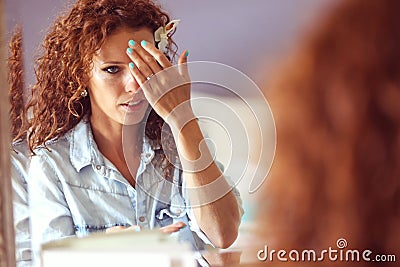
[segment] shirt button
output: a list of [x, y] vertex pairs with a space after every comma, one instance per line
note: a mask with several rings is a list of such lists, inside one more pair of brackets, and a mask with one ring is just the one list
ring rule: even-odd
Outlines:
[[139, 219], [140, 222], [144, 222], [145, 221], [145, 217], [144, 216], [140, 216]]
[[182, 210], [181, 209], [177, 209], [176, 212], [178, 215], [182, 213]]
[[96, 169], [99, 170], [101, 169], [101, 166], [100, 165], [96, 165]]
[[151, 154], [150, 153], [146, 153], [146, 157], [149, 158], [151, 157]]

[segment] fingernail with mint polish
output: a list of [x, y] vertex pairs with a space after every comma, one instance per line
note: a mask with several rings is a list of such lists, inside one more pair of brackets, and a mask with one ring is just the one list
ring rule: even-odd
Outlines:
[[186, 57], [188, 57], [189, 53], [188, 49], [187, 51], [186, 49], [185, 56]]
[[133, 69], [135, 68], [135, 66], [133, 62], [130, 62], [129, 65], [130, 68]]
[[141, 44], [143, 47], [147, 45], [147, 43], [144, 39], [143, 41], [142, 39]]
[[133, 53], [133, 49], [129, 48], [127, 48], [127, 50], [128, 54], [132, 54]]
[[133, 47], [135, 45], [135, 41], [133, 40], [129, 40], [128, 44]]

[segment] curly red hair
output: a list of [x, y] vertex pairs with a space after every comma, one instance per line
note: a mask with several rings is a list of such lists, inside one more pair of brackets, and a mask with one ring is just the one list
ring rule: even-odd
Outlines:
[[[35, 72], [38, 82], [33, 86], [32, 97], [28, 107], [33, 113], [33, 117], [30, 122], [31, 128], [28, 139], [29, 146], [31, 151], [40, 146], [46, 146], [46, 142], [60, 137], [77, 125], [84, 116], [90, 114], [91, 110], [89, 97], [82, 97], [81, 93], [87, 89], [93, 56], [100, 48], [106, 39], [119, 28], [123, 27], [136, 28], [146, 27], [154, 31], [160, 27], [166, 25], [170, 20], [169, 15], [151, 1], [141, 0], [79, 0], [74, 4], [69, 13], [58, 18], [51, 30], [44, 40], [43, 46], [44, 52], [36, 61]], [[152, 109], [146, 124], [146, 135], [155, 143], [161, 146], [161, 129], [164, 122]], [[174, 57], [176, 53], [176, 44], [169, 38], [168, 55]], [[173, 168], [170, 162], [163, 176], [171, 177]], [[166, 159], [163, 153], [158, 152], [162, 160]], [[173, 142], [170, 134], [169, 143]]]
[[27, 124], [26, 116], [24, 98], [24, 78], [23, 67], [22, 42], [22, 26], [17, 26], [10, 40], [9, 44], [10, 54], [8, 58], [8, 75], [9, 91], [10, 111], [11, 133], [12, 141], [15, 142], [25, 138], [28, 122]]

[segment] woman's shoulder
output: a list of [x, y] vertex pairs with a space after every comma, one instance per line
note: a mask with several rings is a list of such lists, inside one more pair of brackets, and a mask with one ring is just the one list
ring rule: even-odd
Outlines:
[[90, 123], [86, 121], [81, 121], [73, 128], [61, 137], [49, 141], [44, 145], [34, 150], [35, 155], [32, 157], [31, 166], [47, 166], [56, 169], [62, 169], [66, 170], [72, 167], [77, 171], [79, 171], [85, 166], [89, 165], [93, 160], [94, 155], [97, 155], [95, 149], [96, 146], [93, 139], [90, 127]]
[[34, 151], [34, 155], [43, 155], [51, 153], [59, 153], [64, 151], [69, 152], [73, 147], [77, 145], [77, 143], [82, 144], [82, 142], [87, 142], [89, 134], [90, 128], [87, 121], [81, 121], [75, 126], [63, 135], [53, 139], [46, 141], [46, 143], [37, 147]]
[[11, 158], [28, 158], [30, 153], [29, 152], [28, 144], [27, 144], [26, 140], [17, 140], [19, 141], [14, 141], [11, 146]]
[[30, 158], [30, 152], [26, 141], [24, 140], [18, 140], [20, 141], [13, 142], [12, 145], [10, 153], [10, 159], [11, 175], [13, 182], [13, 187], [15, 183], [21, 184], [25, 184], [26, 182], [26, 173], [29, 166]]
[[34, 149], [34, 156], [43, 156], [54, 152], [69, 151], [70, 145], [70, 141], [69, 143], [70, 137], [70, 132], [67, 132], [67, 133], [60, 137], [55, 138], [48, 141], [47, 140], [45, 144], [41, 145]]

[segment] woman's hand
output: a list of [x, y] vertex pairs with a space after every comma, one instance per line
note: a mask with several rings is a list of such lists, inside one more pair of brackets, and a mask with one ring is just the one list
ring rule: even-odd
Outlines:
[[178, 222], [165, 226], [159, 229], [162, 233], [166, 234], [170, 234], [176, 232], [177, 232], [181, 229], [187, 226], [186, 225], [186, 224], [182, 222]]
[[105, 229], [107, 234], [112, 233], [120, 232], [125, 231], [130, 231], [139, 232], [141, 230], [140, 226], [136, 225], [128, 227], [122, 226], [116, 226]]
[[190, 103], [190, 79], [187, 64], [187, 51], [184, 51], [179, 58], [177, 67], [172, 65], [165, 55], [150, 42], [143, 41], [139, 44], [130, 42], [127, 53], [132, 61], [129, 66], [132, 74], [142, 89], [146, 98], [155, 111], [171, 126], [181, 127], [188, 121], [194, 118], [193, 112]]
[[[176, 232], [185, 227], [186, 227], [186, 224], [182, 222], [175, 222], [177, 223], [170, 224], [170, 225], [159, 228], [160, 232], [166, 234], [170, 234]], [[136, 225], [128, 227], [120, 226], [109, 227], [111, 228], [106, 229], [106, 233], [113, 233], [125, 231], [131, 231], [138, 232], [141, 230], [140, 226]]]

